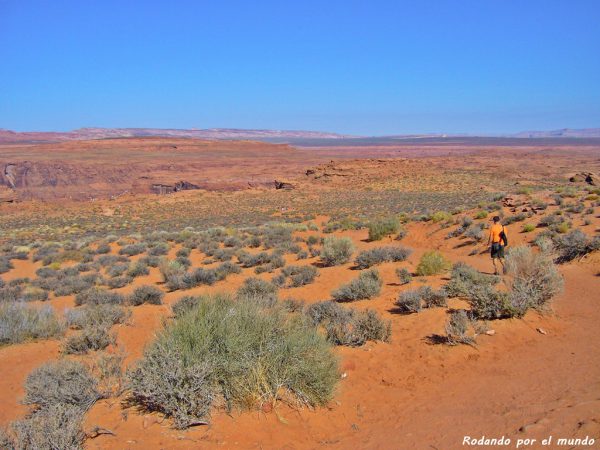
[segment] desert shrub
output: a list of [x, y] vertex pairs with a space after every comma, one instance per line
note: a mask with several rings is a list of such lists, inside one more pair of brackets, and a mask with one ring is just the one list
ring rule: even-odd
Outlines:
[[522, 246], [511, 248], [506, 257], [506, 264], [507, 272], [510, 276], [509, 288], [511, 305], [521, 314], [529, 308], [543, 309], [552, 298], [562, 290], [563, 284], [563, 278], [549, 255], [545, 253], [534, 253], [530, 247]]
[[433, 223], [446, 222], [451, 221], [453, 216], [449, 213], [445, 211], [438, 211], [434, 213], [433, 213], [430, 218]]
[[446, 336], [446, 341], [449, 345], [466, 344], [474, 344], [474, 339], [467, 335], [470, 321], [465, 310], [459, 310], [457, 311], [451, 311], [449, 319], [445, 326]]
[[489, 212], [481, 210], [476, 213], [474, 217], [476, 219], [483, 219], [487, 217]]
[[90, 351], [96, 351], [104, 349], [115, 342], [115, 338], [111, 335], [106, 327], [102, 326], [89, 326], [76, 333], [71, 335], [66, 338], [63, 344], [62, 351], [67, 354], [78, 354], [80, 355], [88, 353]]
[[14, 267], [10, 260], [4, 256], [0, 256], [0, 274], [5, 273], [12, 269]]
[[482, 227], [483, 224], [479, 223], [480, 224], [474, 224], [470, 226], [465, 230], [463, 234], [465, 238], [470, 239], [472, 239], [478, 242], [482, 240], [484, 236], [484, 233]]
[[499, 277], [481, 273], [472, 267], [462, 262], [458, 262], [453, 265], [451, 273], [451, 280], [444, 288], [449, 297], [464, 297], [468, 296], [473, 286], [480, 285], [493, 285], [499, 282]]
[[75, 304], [78, 306], [85, 304], [124, 304], [125, 298], [120, 294], [115, 292], [111, 292], [105, 289], [97, 288], [92, 288], [87, 290], [76, 295], [75, 300]]
[[318, 236], [312, 235], [311, 235], [307, 237], [306, 242], [309, 246], [318, 244], [320, 240]]
[[203, 296], [189, 296], [184, 296], [177, 300], [172, 306], [172, 311], [175, 317], [179, 317], [195, 308], [198, 304], [200, 302], [207, 298]]
[[16, 344], [31, 339], [45, 339], [60, 336], [64, 331], [64, 325], [57, 317], [52, 308], [48, 306], [40, 308], [29, 307], [22, 303], [6, 303], [2, 302], [0, 305], [0, 345], [9, 344]]
[[126, 274], [130, 277], [134, 278], [147, 275], [149, 274], [149, 269], [147, 265], [143, 262], [142, 261], [138, 261], [136, 262], [131, 264], [128, 269]]
[[324, 239], [323, 247], [320, 256], [322, 261], [325, 266], [333, 266], [347, 263], [350, 259], [355, 249], [351, 239], [347, 237], [338, 238], [331, 236]]
[[368, 224], [368, 229], [369, 233], [368, 238], [371, 241], [375, 241], [380, 240], [384, 237], [398, 232], [400, 228], [400, 223], [397, 217], [389, 217], [391, 218], [382, 219], [373, 221]]
[[150, 267], [156, 268], [160, 266], [163, 261], [164, 260], [160, 257], [154, 256], [144, 256], [138, 259], [138, 263], [144, 264]]
[[308, 252], [304, 250], [301, 250], [296, 254], [297, 260], [301, 260], [309, 258], [308, 257]]
[[102, 243], [98, 245], [95, 252], [98, 254], [105, 254], [110, 253], [111, 249], [110, 245], [106, 243]]
[[118, 305], [112, 304], [87, 304], [86, 306], [65, 310], [65, 316], [66, 324], [73, 329], [82, 329], [96, 326], [105, 327], [109, 327], [115, 324], [124, 323], [131, 315], [130, 311]]
[[412, 252], [411, 249], [404, 247], [386, 246], [388, 247], [378, 247], [360, 252], [355, 259], [356, 266], [360, 269], [368, 268], [374, 265], [389, 261], [397, 262], [406, 260]]
[[123, 247], [119, 250], [119, 254], [121, 255], [134, 256], [145, 252], [147, 248], [145, 244], [139, 243], [135, 243], [137, 244], [130, 244]]
[[236, 291], [236, 296], [238, 300], [253, 302], [263, 306], [270, 307], [274, 305], [277, 301], [277, 293], [278, 289], [276, 285], [267, 281], [254, 277], [250, 277], [245, 280], [240, 288]]
[[123, 287], [131, 283], [133, 280], [131, 277], [127, 276], [117, 276], [106, 280], [106, 284], [109, 288], [114, 289], [122, 288]]
[[429, 308], [436, 307], [443, 307], [447, 306], [447, 294], [444, 289], [436, 290], [433, 289], [429, 286], [422, 286], [417, 289], [409, 290], [401, 292], [395, 304], [398, 308], [400, 312], [407, 313], [411, 313], [420, 312], [423, 307]]
[[525, 223], [527, 224], [523, 224], [522, 228], [522, 232], [524, 233], [528, 233], [533, 231], [536, 227], [535, 225], [530, 223]]
[[416, 269], [416, 274], [420, 276], [424, 276], [435, 275], [442, 273], [449, 269], [451, 265], [449, 261], [438, 251], [429, 251], [424, 253], [419, 262]]
[[388, 341], [391, 335], [391, 323], [383, 321], [379, 315], [373, 310], [358, 311], [351, 308], [345, 308], [335, 302], [329, 301], [325, 301], [312, 304], [305, 310], [305, 314], [309, 317], [313, 324], [323, 326], [326, 332], [327, 339], [335, 345], [342, 345], [355, 347], [360, 346], [370, 340], [377, 341]]
[[86, 435], [82, 429], [83, 415], [79, 408], [60, 403], [37, 411], [27, 418], [14, 422], [12, 426], [15, 437], [10, 446], [1, 448], [52, 450], [59, 449], [82, 449]]
[[168, 244], [163, 242], [155, 245], [151, 247], [147, 250], [147, 254], [151, 256], [163, 256], [168, 254], [169, 250], [169, 246]]
[[121, 256], [106, 254], [107, 255], [102, 255], [97, 258], [97, 262], [103, 267], [111, 266], [118, 263], [128, 263], [129, 259], [125, 256]]
[[290, 287], [298, 287], [312, 283], [318, 275], [318, 272], [316, 268], [312, 266], [288, 266], [282, 269], [283, 282], [282, 286], [285, 285], [286, 278], [290, 277]]
[[0, 289], [0, 304], [5, 302], [9, 303], [16, 302], [22, 299], [22, 286], [5, 286]]
[[447, 307], [447, 300], [448, 296], [445, 289], [434, 290], [429, 286], [422, 286], [419, 290], [421, 297], [426, 308], [440, 307]]
[[412, 275], [410, 271], [408, 269], [404, 268], [397, 268], [396, 270], [396, 274], [400, 282], [400, 284], [407, 284], [411, 282], [412, 280]]
[[129, 270], [129, 265], [125, 263], [119, 263], [121, 264], [116, 264], [111, 266], [106, 270], [106, 274], [111, 277], [117, 277], [122, 275]]
[[142, 304], [152, 304], [157, 305], [162, 304], [162, 300], [165, 294], [158, 288], [154, 286], [150, 285], [143, 285], [135, 288], [133, 292], [127, 297], [127, 303], [134, 306], [138, 306]]
[[549, 227], [560, 223], [564, 220], [561, 216], [554, 214], [550, 214], [552, 215], [548, 215], [544, 216], [539, 220], [538, 225], [540, 227]]
[[503, 221], [503, 225], [507, 226], [514, 223], [524, 221], [527, 217], [527, 215], [523, 213], [517, 213], [519, 214], [509, 216], [504, 218]]
[[22, 290], [22, 295], [21, 299], [27, 302], [32, 301], [47, 301], [49, 297], [48, 292], [38, 287], [32, 286], [28, 286]]
[[97, 382], [85, 365], [79, 362], [67, 359], [63, 359], [47, 363], [39, 367], [30, 373], [25, 382], [25, 395], [23, 403], [34, 406], [39, 409], [45, 409], [59, 404], [75, 407], [83, 412], [89, 409], [100, 396], [97, 387]]
[[481, 320], [490, 320], [514, 317], [517, 313], [510, 303], [509, 297], [507, 292], [497, 290], [492, 285], [486, 284], [484, 285], [473, 285], [468, 295], [468, 300], [471, 306], [474, 317]]
[[0, 277], [0, 289], [5, 287], [5, 283]]
[[293, 313], [302, 311], [304, 307], [304, 302], [305, 301], [292, 298], [287, 298], [283, 300], [282, 299], [281, 305], [283, 309], [289, 312]]
[[378, 271], [375, 269], [370, 269], [360, 273], [358, 277], [354, 279], [349, 283], [344, 285], [332, 292], [332, 296], [335, 301], [343, 302], [346, 301], [353, 301], [365, 299], [369, 299], [379, 294], [383, 283]]
[[167, 326], [154, 343], [147, 349], [144, 357], [128, 375], [131, 402], [148, 410], [160, 412], [173, 419], [175, 427], [182, 428], [198, 423], [205, 423], [209, 417], [211, 405], [216, 401], [230, 408], [250, 409], [279, 399], [294, 403], [315, 406], [326, 404], [331, 398], [338, 379], [337, 361], [324, 337], [298, 314], [291, 314], [280, 308], [272, 308], [267, 313], [254, 302], [236, 302], [226, 297], [215, 297], [199, 303], [196, 307]]
[[179, 249], [176, 253], [176, 257], [184, 257], [186, 258], [190, 256], [191, 250], [188, 248], [184, 248], [186, 247]]
[[574, 230], [564, 236], [557, 236], [553, 239], [553, 243], [558, 253], [558, 256], [556, 260], [557, 263], [564, 263], [592, 252], [600, 249], [600, 237], [588, 238], [586, 234], [580, 230]]
[[242, 269], [237, 265], [233, 263], [228, 261], [221, 264], [214, 269], [218, 280], [222, 280], [226, 278], [229, 274], [237, 274], [241, 273]]

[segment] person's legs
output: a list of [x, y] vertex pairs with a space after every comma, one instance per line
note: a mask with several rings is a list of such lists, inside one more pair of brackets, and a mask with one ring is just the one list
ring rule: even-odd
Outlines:
[[492, 261], [494, 269], [494, 275], [498, 275], [498, 270], [496, 264], [496, 259], [497, 259], [496, 257], [492, 257]]

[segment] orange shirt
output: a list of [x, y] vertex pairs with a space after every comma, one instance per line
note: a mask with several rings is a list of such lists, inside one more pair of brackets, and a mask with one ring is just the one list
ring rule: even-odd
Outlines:
[[[500, 234], [503, 231], [504, 227], [500, 223], [496, 223], [491, 226], [489, 231], [489, 235], [492, 243], [498, 243], [501, 241]], [[507, 234], [505, 229], [504, 231], [506, 235]]]

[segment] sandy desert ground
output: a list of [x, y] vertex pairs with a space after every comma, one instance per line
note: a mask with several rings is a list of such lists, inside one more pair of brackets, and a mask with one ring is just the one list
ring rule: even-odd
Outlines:
[[[343, 303], [344, 307], [373, 310], [392, 327], [388, 342], [370, 340], [360, 347], [337, 345], [331, 349], [339, 360], [339, 379], [333, 397], [324, 407], [296, 407], [283, 401], [267, 402], [248, 410], [213, 408], [209, 424], [176, 430], [170, 418], [127, 404], [128, 389], [119, 389], [94, 403], [84, 415], [85, 449], [125, 448], [283, 448], [462, 449], [464, 436], [512, 439], [537, 439], [529, 448], [558, 448], [540, 445], [545, 438], [600, 438], [600, 307], [600, 252], [592, 246], [600, 234], [600, 146], [591, 141], [584, 144], [524, 141], [522, 145], [436, 143], [400, 145], [295, 147], [279, 144], [151, 138], [0, 146], [1, 177], [12, 202], [0, 203], [0, 242], [7, 269], [0, 276], [5, 303], [11, 286], [26, 292], [48, 291], [48, 299], [28, 298], [27, 307], [50, 306], [61, 321], [67, 309], [76, 309], [77, 292], [63, 294], [59, 285], [41, 289], [35, 282], [46, 270], [59, 271], [85, 264], [101, 275], [103, 288], [127, 296], [140, 286], [153, 285], [165, 294], [161, 303], [124, 306], [132, 316], [110, 328], [116, 339], [101, 350], [72, 355], [65, 351], [65, 342], [80, 331], [70, 328], [50, 338], [5, 342], [0, 348], [0, 424], [5, 427], [31, 414], [31, 406], [23, 404], [26, 376], [44, 363], [65, 358], [81, 361], [93, 368], [101, 354], [123, 355], [122, 369], [135, 366], [164, 324], [174, 320], [171, 307], [182, 297], [237, 291], [249, 276], [271, 282], [283, 270], [273, 266], [258, 274], [255, 265], [245, 267], [238, 255], [271, 251], [263, 235], [257, 248], [248, 244], [247, 227], [291, 230], [282, 258], [287, 266], [316, 267], [317, 278], [302, 287], [279, 287], [278, 297], [300, 299], [306, 306], [332, 298], [333, 291], [362, 273], [353, 260], [360, 252], [386, 246], [412, 249], [406, 260], [374, 263], [383, 284], [372, 298]], [[505, 222], [511, 248], [527, 244], [539, 253], [537, 236], [545, 233], [558, 244], [578, 229], [590, 243], [589, 249], [557, 265], [565, 286], [543, 309], [532, 308], [522, 317], [477, 321], [467, 334], [475, 340], [467, 345], [447, 345], [445, 326], [453, 311], [473, 309], [468, 296], [451, 297], [445, 306], [426, 308], [409, 315], [395, 305], [401, 293], [427, 285], [437, 290], [452, 281], [450, 266], [433, 275], [416, 275], [422, 255], [435, 249], [450, 263], [464, 262], [484, 275], [494, 272], [485, 242], [491, 217], [500, 214]], [[155, 256], [171, 262], [186, 252], [191, 268], [213, 269], [228, 260], [241, 269], [211, 284], [173, 290], [165, 284], [159, 267], [149, 266], [147, 274], [128, 277], [110, 271], [120, 264], [134, 264], [162, 245]], [[325, 268], [321, 262], [322, 237], [350, 238], [355, 247], [350, 261]], [[400, 222], [401, 240], [398, 229], [375, 241], [369, 239], [369, 225], [389, 217]], [[188, 246], [196, 234], [220, 225], [214, 247]], [[166, 195], [153, 194], [152, 185], [173, 186], [183, 180], [196, 188]], [[141, 243], [144, 250], [116, 261], [126, 247]], [[396, 272], [403, 267], [415, 276], [403, 285]], [[108, 254], [116, 258], [106, 266], [92, 266]], [[35, 257], [52, 242], [59, 243], [46, 256]], [[105, 252], [97, 252], [100, 244], [109, 244]], [[481, 233], [464, 234], [472, 226]], [[560, 260], [560, 247], [551, 256]], [[563, 448], [591, 448], [567, 444]]]

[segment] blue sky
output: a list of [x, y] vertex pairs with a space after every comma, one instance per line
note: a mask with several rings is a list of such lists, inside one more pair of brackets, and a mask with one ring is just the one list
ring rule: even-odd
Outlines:
[[456, 133], [501, 133], [533, 129], [600, 127], [600, 1], [477, 0], [433, 1], [294, 1], [60, 1], [0, 0], [0, 128], [19, 130], [68, 130], [86, 126], [119, 127], [201, 128], [220, 127], [324, 130], [366, 135], [437, 132]]

